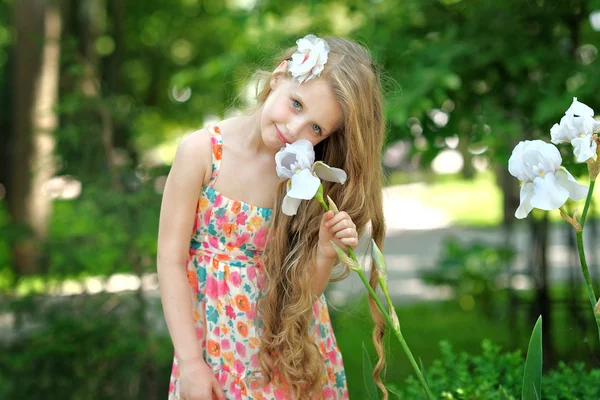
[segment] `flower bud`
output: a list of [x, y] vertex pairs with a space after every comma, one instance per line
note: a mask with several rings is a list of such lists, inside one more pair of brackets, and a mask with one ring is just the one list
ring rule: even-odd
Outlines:
[[588, 159], [586, 162], [588, 166], [588, 169], [590, 173], [590, 180], [595, 181], [597, 176], [600, 172], [600, 161], [598, 158], [597, 153], [596, 156], [593, 158]]
[[339, 213], [339, 209], [338, 208], [332, 199], [328, 196], [327, 195], [329, 209], [335, 213], [335, 214]]
[[400, 329], [400, 325], [399, 320], [396, 313], [392, 305], [390, 308], [390, 316], [392, 320], [393, 325], [393, 329], [396, 331], [399, 331]]
[[358, 271], [360, 270], [360, 267], [358, 263], [345, 253], [343, 249], [342, 249], [338, 246], [332, 241], [330, 241], [330, 242], [335, 250], [340, 261], [350, 268], [351, 270]]
[[594, 308], [594, 313], [596, 318], [599, 319], [600, 319], [600, 299], [599, 299]]
[[387, 275], [384, 257], [382, 253], [375, 242], [372, 238], [372, 256], [379, 278], [379, 283], [383, 290], [387, 291]]

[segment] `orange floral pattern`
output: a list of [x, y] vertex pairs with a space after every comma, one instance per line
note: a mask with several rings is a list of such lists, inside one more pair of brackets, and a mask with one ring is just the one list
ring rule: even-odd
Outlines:
[[[256, 311], [256, 306], [264, 280], [261, 261], [272, 214], [270, 209], [253, 206], [243, 202], [227, 198], [212, 187], [219, 171], [222, 154], [222, 142], [219, 127], [208, 127], [211, 134], [213, 161], [211, 182], [203, 190], [197, 205], [197, 211], [190, 244], [187, 273], [193, 304], [192, 314], [197, 338], [202, 347], [204, 360], [212, 369], [228, 399], [243, 400], [282, 400], [292, 398], [285, 388], [285, 383], [280, 380], [262, 387], [253, 379], [261, 372], [257, 356], [261, 323]], [[325, 297], [321, 297], [313, 306], [314, 321], [310, 329], [323, 357], [327, 372], [327, 379], [324, 384], [321, 399], [348, 399], [343, 361], [332, 329]], [[169, 400], [179, 400], [179, 384], [180, 374], [177, 355], [175, 355], [170, 381]]]

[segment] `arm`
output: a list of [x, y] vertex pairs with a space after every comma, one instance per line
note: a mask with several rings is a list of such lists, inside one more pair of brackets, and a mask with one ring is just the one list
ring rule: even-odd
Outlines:
[[323, 216], [319, 233], [319, 240], [316, 257], [314, 275], [312, 285], [313, 292], [318, 298], [324, 292], [329, 281], [332, 270], [337, 261], [337, 254], [331, 243], [332, 240], [338, 246], [345, 250], [347, 246], [354, 248], [358, 247], [358, 236], [355, 225], [349, 215], [345, 212], [340, 212], [336, 214], [332, 211], [328, 211]]
[[211, 171], [210, 164], [211, 160], [210, 137], [208, 131], [202, 130], [193, 133], [186, 137], [179, 146], [164, 189], [159, 224], [157, 258], [157, 267], [161, 299], [167, 325], [178, 359], [183, 362], [202, 358], [202, 349], [196, 337], [192, 314], [192, 300], [186, 271], [189, 254], [189, 245], [195, 218], [196, 207], [200, 190], [206, 180], [207, 171]]
[[332, 258], [328, 257], [324, 254], [322, 250], [318, 249], [315, 262], [315, 272], [313, 277], [312, 286], [312, 290], [316, 297], [320, 297], [324, 292], [329, 282], [330, 276], [334, 266], [337, 261], [337, 255]]

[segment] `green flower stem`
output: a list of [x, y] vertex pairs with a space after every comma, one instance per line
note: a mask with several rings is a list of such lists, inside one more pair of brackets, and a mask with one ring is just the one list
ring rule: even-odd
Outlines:
[[[592, 311], [593, 313], [597, 302], [598, 301], [595, 294], [586, 260], [583, 242], [583, 229], [590, 204], [595, 184], [595, 180], [591, 180], [586, 200], [580, 222], [581, 227], [582, 228], [576, 231], [578, 251], [579, 253], [581, 266], [585, 281], [589, 299], [591, 303]], [[594, 314], [594, 315], [598, 329], [599, 338], [600, 340], [600, 315]]]
[[[588, 268], [584, 251], [583, 240], [583, 231], [576, 231], [577, 238], [577, 242], [581, 265], [582, 270], [586, 284], [588, 295], [591, 305], [593, 313], [596, 305], [597, 300], [595, 295]], [[599, 341], [600, 339], [600, 316], [594, 313], [595, 320], [598, 327]]]
[[[369, 283], [364, 273], [361, 269], [352, 269], [357, 273], [377, 305], [387, 323], [392, 329], [395, 335], [401, 344], [403, 349], [417, 376], [423, 388], [427, 395], [428, 399], [435, 399], [429, 388], [418, 365], [407, 344], [399, 327], [396, 329], [390, 315], [384, 307], [374, 290]], [[316, 195], [315, 197], [321, 204], [326, 211], [330, 211], [326, 203], [325, 204], [322, 195]], [[353, 250], [350, 246], [347, 246], [347, 250], [352, 260], [358, 263], [357, 258]], [[389, 295], [386, 290], [383, 290], [389, 305], [392, 305]]]
[[585, 203], [583, 212], [582, 213], [580, 223], [583, 228], [585, 221], [589, 207], [591, 203], [592, 196], [595, 184], [595, 180], [591, 180], [588, 192]]
[[[404, 338], [400, 328], [394, 328], [394, 324], [389, 314], [386, 310], [368, 281], [363, 271], [359, 269], [356, 271], [366, 287], [383, 315], [388, 324], [392, 329], [395, 335], [399, 341], [421, 384], [427, 395], [428, 399], [435, 399], [429, 388], [425, 380], [407, 343]], [[355, 256], [351, 248], [348, 249], [353, 260], [357, 261]], [[385, 296], [389, 299], [388, 293], [384, 291]], [[391, 301], [387, 300], [391, 303]]]

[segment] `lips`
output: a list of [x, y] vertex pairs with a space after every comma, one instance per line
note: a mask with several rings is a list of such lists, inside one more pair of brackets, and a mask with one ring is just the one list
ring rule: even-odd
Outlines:
[[277, 127], [275, 124], [275, 126], [276, 132], [279, 140], [283, 143], [286, 144], [291, 142], [286, 139]]

